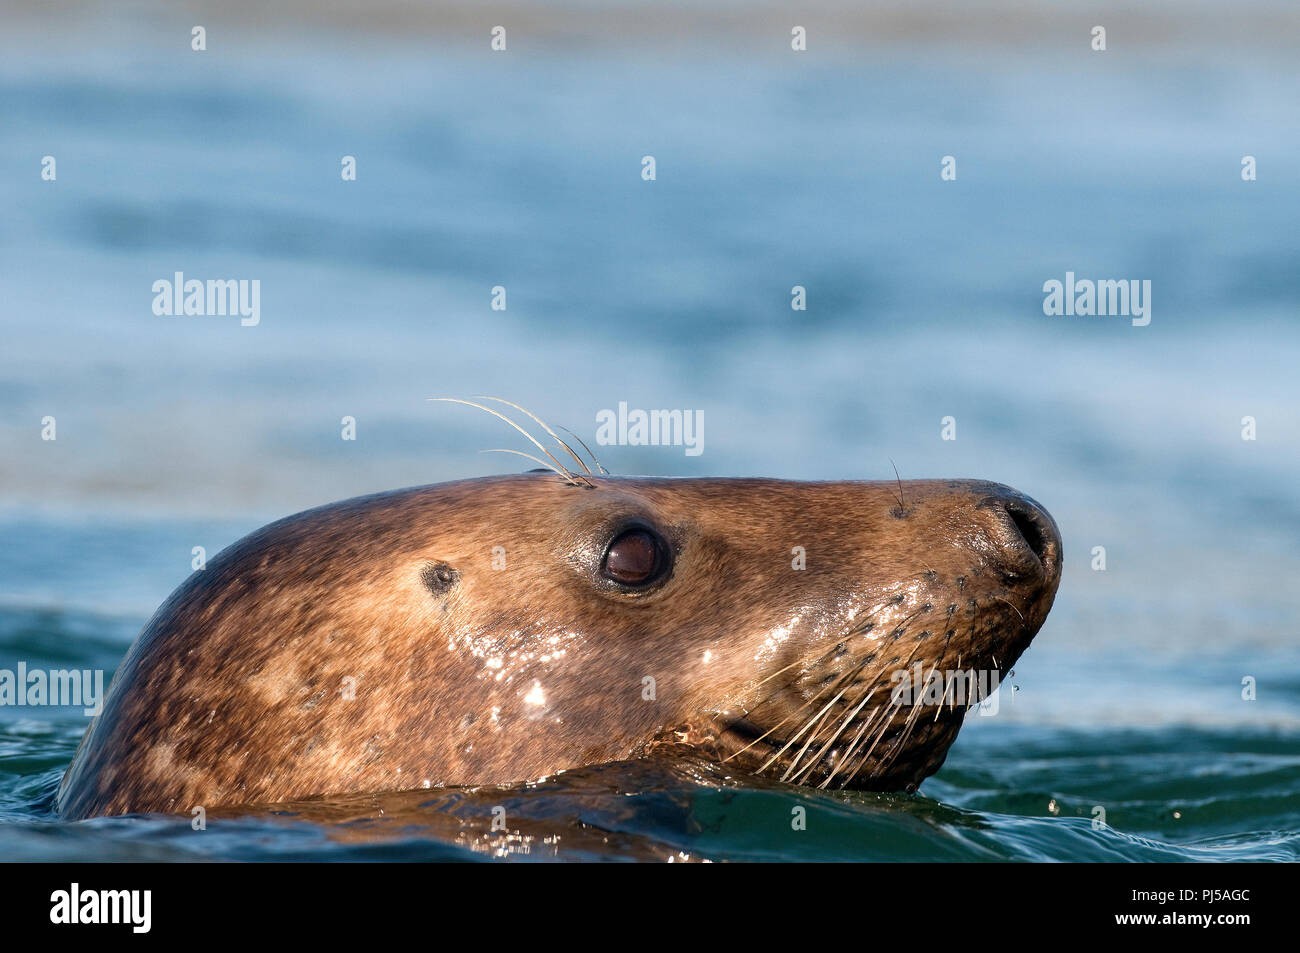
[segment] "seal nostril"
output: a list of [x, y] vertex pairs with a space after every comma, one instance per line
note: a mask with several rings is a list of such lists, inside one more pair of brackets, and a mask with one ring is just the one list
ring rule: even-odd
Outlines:
[[995, 515], [991, 526], [986, 520], [984, 524], [999, 552], [993, 559], [998, 568], [1010, 577], [1026, 575], [1051, 583], [1060, 574], [1062, 550], [1060, 535], [1055, 522], [1046, 510], [1033, 500], [1008, 487], [994, 486], [993, 493], [982, 498], [975, 508]]
[[1016, 506], [1007, 506], [1008, 512], [1015, 526], [1032, 552], [1042, 561], [1046, 561], [1047, 539], [1040, 522], [1033, 516]]

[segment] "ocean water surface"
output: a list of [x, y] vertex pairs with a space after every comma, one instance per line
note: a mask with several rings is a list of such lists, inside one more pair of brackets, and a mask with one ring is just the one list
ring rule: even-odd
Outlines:
[[[154, 28], [116, 24], [63, 38], [13, 31], [0, 58], [0, 542], [0, 667], [114, 669], [151, 611], [189, 574], [193, 546], [215, 552], [273, 518], [350, 495], [515, 469], [508, 459], [478, 454], [513, 438], [498, 421], [427, 397], [501, 394], [593, 441], [597, 412], [618, 406], [702, 409], [705, 452], [689, 457], [678, 447], [596, 447], [614, 473], [856, 479], [979, 477], [1016, 485], [1052, 511], [1066, 540], [1065, 570], [1054, 610], [990, 716], [971, 715], [942, 770], [915, 794], [828, 794], [740, 777], [691, 762], [584, 769], [506, 791], [424, 791], [317, 801], [213, 819], [201, 834], [184, 818], [114, 818], [67, 824], [52, 813], [52, 794], [89, 720], [79, 709], [0, 706], [0, 858], [42, 859], [1295, 860], [1300, 852], [1300, 244], [1297, 233], [1300, 115], [1295, 62], [1161, 53], [1100, 61], [1053, 50], [998, 52], [891, 44], [799, 60], [766, 51], [526, 47], [506, 58], [424, 36], [350, 42], [338, 35], [222, 37], [201, 57]], [[1151, 322], [1044, 315], [1042, 285], [1066, 275], [1152, 281]], [[152, 283], [175, 274], [260, 280], [261, 319], [155, 316]], [[508, 837], [490, 832], [490, 807], [505, 802], [521, 827]], [[340, 180], [341, 156], [357, 157], [357, 181]], [[939, 179], [942, 156], [956, 156], [957, 180]], [[807, 807], [807, 830], [791, 831], [791, 807]], [[1242, 182], [1245, 154], [1257, 156], [1259, 179]], [[340, 440], [342, 417], [356, 418], [358, 440]], [[491, 310], [492, 287], [507, 288], [507, 310]], [[807, 289], [807, 311], [791, 310], [793, 286]], [[45, 155], [57, 157], [57, 180], [39, 177]], [[641, 179], [644, 155], [656, 156], [657, 179]], [[44, 417], [57, 420], [57, 440], [41, 440]]]

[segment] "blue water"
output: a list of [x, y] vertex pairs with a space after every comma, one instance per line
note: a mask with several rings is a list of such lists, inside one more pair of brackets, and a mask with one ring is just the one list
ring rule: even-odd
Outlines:
[[[521, 817], [540, 804], [530, 851], [472, 836], [487, 804], [472, 793], [398, 799], [382, 823], [369, 800], [219, 821], [200, 839], [184, 820], [57, 821], [48, 800], [87, 723], [80, 710], [0, 708], [0, 856], [11, 859], [516, 857], [1244, 860], [1297, 858], [1300, 814], [1300, 384], [1300, 190], [1292, 173], [1300, 147], [1296, 60], [1179, 54], [1090, 58], [1057, 51], [962, 51], [890, 43], [862, 55], [790, 56], [610, 43], [498, 55], [426, 37], [224, 34], [202, 55], [154, 28], [127, 22], [62, 35], [18, 29], [4, 37], [0, 69], [0, 666], [114, 668], [144, 620], [189, 571], [192, 546], [214, 552], [273, 517], [350, 495], [514, 468], [477, 450], [519, 443], [486, 416], [426, 397], [500, 393], [593, 441], [596, 412], [618, 405], [703, 409], [706, 448], [606, 447], [600, 456], [615, 473], [872, 478], [972, 475], [1016, 485], [1052, 510], [1068, 547], [1059, 598], [997, 717], [971, 717], [944, 768], [915, 795], [828, 795], [692, 771], [621, 779], [642, 793], [638, 811], [604, 804], [606, 777], [517, 794]], [[1066, 275], [1152, 281], [1152, 322], [1044, 316], [1042, 283]], [[154, 316], [152, 282], [174, 274], [261, 280], [261, 320]], [[810, 808], [802, 840], [777, 821], [797, 802]], [[358, 180], [340, 180], [340, 156], [357, 156]], [[575, 818], [553, 844], [557, 802]], [[939, 180], [942, 155], [957, 157], [957, 181]], [[1257, 156], [1259, 181], [1240, 180], [1245, 154]], [[791, 311], [792, 286], [807, 287], [808, 311]], [[357, 441], [339, 439], [342, 416], [357, 418]], [[43, 155], [57, 157], [57, 181], [40, 180]], [[940, 440], [941, 418], [956, 416], [958, 440]], [[494, 285], [507, 287], [508, 310], [490, 309]], [[39, 439], [44, 416], [56, 417], [58, 440]], [[657, 180], [640, 178], [645, 154], [656, 156]], [[1091, 570], [1093, 546], [1106, 547], [1106, 571]], [[1257, 419], [1257, 440], [1240, 439], [1245, 415]]]

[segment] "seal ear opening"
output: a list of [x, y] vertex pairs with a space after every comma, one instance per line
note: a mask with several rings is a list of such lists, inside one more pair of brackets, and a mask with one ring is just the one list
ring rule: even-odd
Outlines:
[[458, 584], [460, 576], [458, 571], [445, 562], [429, 562], [422, 567], [420, 575], [422, 584], [429, 590], [432, 595], [440, 597], [446, 594]]

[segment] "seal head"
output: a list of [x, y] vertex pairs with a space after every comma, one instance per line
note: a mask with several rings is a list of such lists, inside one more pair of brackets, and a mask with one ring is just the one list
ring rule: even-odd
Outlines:
[[684, 749], [736, 768], [814, 786], [910, 789], [940, 767], [968, 706], [979, 699], [982, 673], [1004, 674], [1034, 637], [1050, 609], [1061, 573], [1061, 541], [1053, 519], [1032, 500], [1002, 485], [976, 481], [796, 482], [762, 479], [651, 479], [593, 476], [578, 487], [548, 474], [522, 474], [414, 488], [336, 503], [278, 521], [237, 542], [188, 579], [153, 616], [125, 659], [60, 788], [57, 806], [68, 817], [284, 801], [313, 795], [520, 781], [564, 769]]

